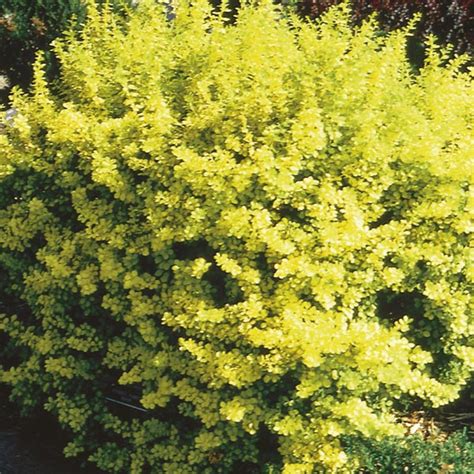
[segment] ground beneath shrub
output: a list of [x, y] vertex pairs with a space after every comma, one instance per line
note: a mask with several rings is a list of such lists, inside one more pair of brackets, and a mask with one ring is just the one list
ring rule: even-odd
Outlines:
[[53, 419], [44, 414], [36, 415], [27, 419], [20, 418], [17, 410], [8, 400], [6, 391], [0, 387], [0, 474], [98, 474], [102, 472], [91, 466], [82, 468], [78, 462], [65, 459], [62, 454], [62, 449], [66, 441]]
[[43, 439], [39, 446], [37, 443], [29, 443], [22, 440], [18, 432], [14, 430], [8, 431], [0, 431], [0, 474], [48, 474], [85, 473], [89, 471], [82, 470], [68, 462], [65, 462], [58, 453], [50, 449]]
[[[16, 407], [8, 401], [8, 394], [5, 388], [0, 385], [0, 474], [104, 474], [89, 463], [85, 468], [77, 460], [67, 460], [63, 457], [62, 450], [67, 440], [66, 440], [57, 423], [53, 418], [44, 413], [36, 414], [27, 418], [21, 418]], [[439, 412], [436, 421], [429, 415], [421, 411], [413, 413], [401, 420], [407, 430], [407, 434], [420, 434], [426, 439], [435, 439], [443, 441], [448, 433], [465, 428], [470, 438], [474, 441], [474, 414], [472, 408], [472, 399], [468, 396], [450, 408], [455, 412]]]

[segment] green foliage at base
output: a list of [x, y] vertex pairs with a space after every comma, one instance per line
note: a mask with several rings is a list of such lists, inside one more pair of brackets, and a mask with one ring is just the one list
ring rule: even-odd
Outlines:
[[[375, 439], [404, 433], [396, 421], [394, 403], [416, 400], [435, 407], [454, 400], [469, 378], [474, 362], [472, 296], [469, 291], [474, 275], [468, 242], [472, 229], [473, 75], [461, 72], [462, 58], [446, 64], [444, 53], [431, 43], [425, 67], [415, 77], [404, 53], [408, 30], [380, 37], [375, 21], [352, 30], [347, 6], [332, 10], [316, 25], [286, 17], [269, 2], [243, 7], [232, 27], [203, 0], [178, 6], [173, 22], [156, 3], [143, 1], [126, 22], [109, 8], [99, 11], [92, 5], [82, 33], [70, 33], [54, 44], [61, 67], [60, 94], [47, 83], [42, 59], [37, 60], [31, 93], [13, 91], [14, 118], [4, 118], [0, 143], [0, 319], [2, 362], [0, 377], [26, 409], [41, 403], [74, 435], [66, 455], [84, 454], [108, 472], [177, 474], [250, 472], [272, 462], [284, 473], [345, 472], [352, 469], [340, 440], [343, 435]], [[118, 399], [143, 411], [112, 402]]]
[[359, 439], [354, 439], [346, 441], [346, 451], [356, 457], [360, 466], [357, 472], [364, 473], [391, 474], [395, 473], [426, 474], [446, 474], [450, 473], [461, 474], [469, 474], [474, 472], [474, 444], [469, 440], [465, 431], [453, 434], [445, 441], [426, 440], [416, 434], [401, 440], [397, 438], [391, 438], [380, 441], [363, 441]]
[[64, 29], [68, 28], [75, 15], [76, 27], [85, 18], [85, 6], [83, 0], [45, 0], [41, 1], [19, 0], [1, 0], [0, 5], [0, 70], [7, 75], [12, 84], [18, 84], [24, 87], [29, 85], [32, 75], [32, 66], [37, 52], [41, 50], [46, 51], [51, 41], [62, 33]]

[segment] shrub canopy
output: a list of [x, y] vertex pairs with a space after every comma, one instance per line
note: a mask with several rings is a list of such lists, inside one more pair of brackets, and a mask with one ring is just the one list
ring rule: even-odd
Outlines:
[[[409, 29], [381, 37], [373, 19], [352, 30], [346, 5], [331, 10], [317, 24], [286, 17], [268, 2], [243, 7], [232, 27], [204, 1], [180, 4], [171, 22], [162, 8], [144, 0], [125, 22], [106, 8], [99, 12], [92, 4], [82, 33], [71, 33], [54, 44], [62, 71], [58, 89], [47, 84], [41, 57], [37, 60], [31, 93], [13, 92], [16, 117], [4, 120], [0, 142], [0, 310], [4, 344], [0, 376], [26, 408], [39, 403], [52, 412], [75, 436], [65, 451], [67, 455], [85, 453], [107, 472], [208, 473], [248, 472], [272, 464], [285, 473], [348, 471], [354, 466], [340, 446], [340, 435], [357, 435], [375, 439], [404, 432], [395, 419], [398, 400], [437, 406], [454, 400], [467, 381], [474, 362], [471, 286], [474, 274], [468, 242], [472, 226], [473, 89], [471, 73], [461, 72], [462, 58], [446, 63], [442, 51], [430, 43], [425, 67], [414, 77], [404, 52]], [[121, 403], [138, 404], [145, 412], [116, 406], [117, 385], [123, 385]]]

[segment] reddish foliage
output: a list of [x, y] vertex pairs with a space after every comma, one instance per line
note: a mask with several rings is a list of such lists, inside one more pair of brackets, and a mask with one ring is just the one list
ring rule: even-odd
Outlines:
[[[371, 13], [377, 12], [384, 28], [391, 29], [405, 25], [416, 12], [422, 13], [422, 19], [418, 29], [419, 35], [434, 34], [438, 36], [443, 43], [453, 43], [456, 53], [468, 52], [472, 54], [474, 50], [474, 0], [352, 0], [353, 20], [358, 22]], [[302, 0], [299, 4], [300, 12], [304, 15], [311, 17], [317, 17], [333, 5], [341, 3], [341, 0]]]

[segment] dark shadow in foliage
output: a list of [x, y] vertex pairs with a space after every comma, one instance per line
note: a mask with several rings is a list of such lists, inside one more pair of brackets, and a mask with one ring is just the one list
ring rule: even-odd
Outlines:
[[404, 292], [398, 293], [388, 289], [386, 289], [378, 292], [376, 297], [377, 315], [382, 321], [386, 321], [393, 323], [397, 321], [406, 315], [411, 317], [415, 320], [421, 320], [424, 314], [423, 301], [427, 299], [424, 295], [417, 291], [409, 292]]
[[273, 466], [279, 466], [280, 470], [282, 465], [282, 458], [278, 451], [279, 445], [278, 440], [278, 436], [270, 431], [267, 426], [261, 425], [256, 435], [257, 439], [257, 447], [259, 455], [257, 463], [249, 462], [239, 462], [235, 463], [231, 471], [231, 474], [262, 474], [264, 466], [272, 465]]
[[235, 463], [231, 471], [230, 470], [230, 474], [261, 474], [261, 468], [255, 463], [250, 462], [246, 461], [240, 461]]
[[[238, 9], [240, 8], [241, 4], [240, 0], [228, 0], [227, 6], [227, 10], [224, 16], [228, 21], [228, 22], [232, 24], [236, 22]], [[217, 9], [221, 8], [222, 2], [221, 0], [210, 0], [210, 2], [213, 6], [216, 10]]]
[[278, 439], [278, 435], [270, 431], [266, 425], [261, 425], [258, 431], [257, 435], [258, 439], [257, 444], [259, 454], [258, 465], [262, 466], [268, 463], [279, 465], [283, 464], [281, 456], [278, 451], [279, 445]]
[[210, 261], [214, 258], [215, 252], [205, 239], [197, 239], [197, 240], [182, 242], [177, 242], [173, 244], [172, 249], [175, 255], [175, 258], [179, 260], [193, 260], [199, 258], [203, 258]]
[[395, 216], [392, 210], [387, 210], [377, 219], [369, 224], [370, 229], [378, 228], [379, 227], [387, 224], [392, 221]]
[[377, 315], [379, 319], [391, 325], [406, 315], [413, 320], [410, 330], [405, 335], [418, 346], [425, 350], [429, 351], [433, 356], [433, 362], [430, 364], [432, 375], [443, 378], [443, 374], [455, 360], [454, 355], [445, 353], [443, 342], [442, 342], [447, 330], [442, 320], [442, 313], [443, 309], [439, 307], [440, 317], [429, 319], [425, 317], [426, 308], [431, 304], [428, 298], [418, 291], [398, 293], [388, 289], [378, 292], [376, 299], [377, 309]]
[[212, 264], [209, 270], [204, 274], [203, 279], [209, 283], [213, 289], [213, 295], [214, 303], [217, 308], [223, 307], [227, 304], [232, 305], [244, 301], [243, 294], [236, 280], [217, 266], [216, 264]]
[[264, 252], [259, 252], [257, 255], [255, 260], [257, 264], [258, 269], [262, 272], [262, 274], [270, 275], [274, 273], [275, 271]]
[[426, 56], [426, 47], [421, 37], [421, 32], [419, 37], [416, 33], [407, 39], [406, 53], [409, 61], [413, 68], [414, 72], [418, 72], [422, 68], [423, 68]]
[[286, 218], [290, 221], [297, 223], [304, 226], [311, 226], [311, 219], [306, 216], [304, 212], [300, 211], [293, 207], [289, 205], [281, 205], [276, 211], [278, 215], [282, 218]]
[[138, 255], [138, 263], [139, 267], [142, 271], [151, 275], [154, 275], [157, 271], [157, 267], [156, 262], [152, 255]]
[[236, 280], [217, 266], [214, 259], [216, 252], [205, 239], [198, 239], [198, 240], [187, 242], [180, 242], [173, 244], [173, 251], [177, 260], [194, 260], [199, 258], [203, 258], [212, 264], [207, 272], [203, 275], [202, 279], [210, 285], [215, 306], [219, 309], [227, 304], [235, 304], [243, 301], [243, 294]]

